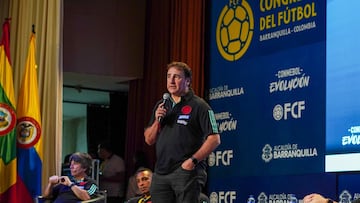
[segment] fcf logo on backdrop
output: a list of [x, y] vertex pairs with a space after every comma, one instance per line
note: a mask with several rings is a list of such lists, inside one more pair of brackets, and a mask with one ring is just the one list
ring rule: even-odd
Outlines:
[[216, 192], [211, 192], [209, 199], [210, 199], [210, 203], [234, 203], [236, 200], [236, 191], [220, 191]]
[[296, 119], [300, 119], [302, 117], [302, 113], [305, 109], [305, 101], [296, 101], [292, 103], [290, 103], [290, 102], [282, 104], [277, 104], [273, 109], [273, 117], [276, 121], [283, 120], [281, 119], [286, 120], [290, 118]]
[[245, 54], [251, 43], [254, 31], [254, 18], [252, 10], [250, 6], [246, 0], [229, 0], [229, 4], [225, 6], [222, 10], [217, 22], [216, 33], [216, 40], [218, 49], [220, 53], [223, 58], [229, 61], [235, 61], [241, 58]]
[[232, 160], [234, 155], [233, 154], [233, 150], [225, 150], [223, 151], [216, 151], [211, 153], [208, 158], [208, 164], [210, 167], [213, 166], [221, 166], [219, 165], [226, 166], [230, 166], [231, 164], [231, 160]]

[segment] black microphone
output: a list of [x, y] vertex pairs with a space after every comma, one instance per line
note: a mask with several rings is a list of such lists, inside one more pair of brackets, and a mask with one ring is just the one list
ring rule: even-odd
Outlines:
[[[168, 100], [170, 97], [169, 93], [164, 93], [163, 96], [163, 101], [164, 105], [167, 99]], [[160, 123], [163, 117], [161, 115], [159, 118], [158, 116], [158, 120]]]

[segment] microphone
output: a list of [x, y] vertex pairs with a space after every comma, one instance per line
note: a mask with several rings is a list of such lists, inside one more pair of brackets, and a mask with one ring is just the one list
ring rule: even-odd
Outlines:
[[[164, 93], [163, 96], [163, 101], [164, 105], [167, 99], [168, 100], [170, 97], [169, 93]], [[158, 119], [158, 120], [160, 123], [163, 118], [161, 115]]]

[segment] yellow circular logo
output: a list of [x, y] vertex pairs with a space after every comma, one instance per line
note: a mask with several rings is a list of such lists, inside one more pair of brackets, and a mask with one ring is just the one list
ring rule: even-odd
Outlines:
[[230, 7], [227, 5], [223, 8], [220, 15], [218, 19], [216, 30], [216, 40], [218, 49], [223, 58], [229, 61], [235, 61], [241, 58], [246, 52], [251, 42], [253, 36], [254, 28], [254, 19], [253, 14], [251, 8], [246, 0], [242, 0], [241, 4], [233, 5]]

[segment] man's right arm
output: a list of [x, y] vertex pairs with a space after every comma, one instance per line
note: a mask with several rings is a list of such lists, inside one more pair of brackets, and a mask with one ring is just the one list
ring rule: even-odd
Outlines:
[[145, 141], [148, 145], [152, 145], [156, 142], [160, 127], [160, 122], [156, 119], [155, 119], [152, 125], [146, 128], [144, 132]]
[[167, 109], [163, 107], [165, 103], [164, 102], [157, 104], [156, 110], [155, 108], [153, 111], [153, 117], [152, 117], [150, 122], [148, 123], [154, 122], [149, 126], [147, 127], [144, 132], [145, 141], [148, 145], [152, 145], [156, 142], [161, 126], [160, 120], [166, 115]]

